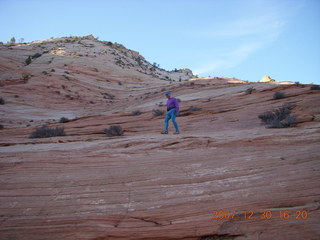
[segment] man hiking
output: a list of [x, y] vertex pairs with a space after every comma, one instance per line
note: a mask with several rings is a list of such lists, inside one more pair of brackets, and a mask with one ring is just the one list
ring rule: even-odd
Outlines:
[[165, 117], [164, 131], [161, 132], [161, 134], [168, 134], [168, 132], [169, 120], [171, 119], [176, 131], [174, 134], [179, 134], [179, 130], [178, 125], [175, 119], [177, 114], [179, 111], [179, 104], [177, 99], [173, 97], [171, 97], [171, 92], [169, 91], [168, 90], [165, 94], [168, 100], [167, 101], [167, 113]]

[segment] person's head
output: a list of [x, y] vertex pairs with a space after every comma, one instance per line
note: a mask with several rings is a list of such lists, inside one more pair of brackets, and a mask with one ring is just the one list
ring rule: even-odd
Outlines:
[[165, 94], [168, 99], [171, 98], [171, 92], [170, 91], [166, 91]]

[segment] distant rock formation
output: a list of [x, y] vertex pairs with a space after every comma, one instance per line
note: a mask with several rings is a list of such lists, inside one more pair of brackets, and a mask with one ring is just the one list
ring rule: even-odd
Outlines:
[[269, 76], [265, 76], [258, 82], [274, 82], [276, 81]]
[[[172, 82], [177, 81], [185, 81], [193, 78], [193, 74], [191, 70], [186, 68], [171, 70], [173, 71], [168, 71], [160, 67], [160, 65], [156, 63], [151, 63], [148, 61], [138, 52], [127, 48], [121, 44], [115, 42], [101, 41], [92, 35], [82, 36], [84, 37], [74, 36], [57, 38], [53, 38], [45, 40], [34, 41], [30, 43], [16, 44], [14, 46], [2, 45], [3, 49], [7, 49], [12, 47], [30, 51], [34, 51], [43, 54], [49, 54], [52, 56], [57, 56], [64, 57], [65, 59], [74, 59], [73, 64], [80, 62], [90, 60], [88, 61], [102, 62], [110, 66], [114, 66], [116, 71], [123, 71], [120, 69], [139, 72], [140, 74], [155, 78]], [[59, 59], [60, 63], [63, 59]]]

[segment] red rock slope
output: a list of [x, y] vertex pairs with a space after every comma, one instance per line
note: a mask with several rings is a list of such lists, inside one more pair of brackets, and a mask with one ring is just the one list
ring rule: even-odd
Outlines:
[[[0, 239], [27, 239], [65, 240], [82, 239], [94, 240], [121, 239], [192, 239], [196, 240], [223, 239], [266, 239], [320, 239], [319, 221], [320, 191], [319, 187], [320, 91], [310, 90], [310, 86], [282, 85], [275, 83], [252, 83], [226, 78], [210, 78], [193, 81], [171, 82], [137, 71], [138, 67], [118, 66], [110, 59], [100, 56], [95, 45], [103, 44], [95, 40], [79, 39], [87, 45], [63, 39], [61, 43], [37, 43], [0, 49], [1, 96], [5, 101], [5, 105], [0, 105], [2, 126], [0, 141], [1, 160], [0, 165]], [[158, 108], [165, 99], [163, 95], [165, 90], [171, 90], [181, 101], [181, 116], [177, 118], [182, 133], [178, 135], [168, 135], [160, 135], [164, 117], [152, 117], [152, 109]], [[257, 115], [280, 106], [287, 102], [297, 104], [292, 113], [297, 117], [297, 126], [290, 128], [270, 129], [261, 124]], [[29, 133], [44, 124], [51, 126], [63, 126], [68, 136], [40, 139], [28, 139]], [[108, 138], [103, 133], [104, 128], [114, 124], [121, 125], [125, 136]], [[233, 215], [215, 220], [213, 211], [235, 211]], [[24, 66], [25, 58], [35, 53], [43, 50], [41, 57], [33, 59], [31, 64]], [[285, 92], [286, 98], [273, 101], [273, 94], [277, 91]], [[59, 123], [61, 116], [71, 120], [66, 123]], [[133, 110], [140, 110], [143, 114], [136, 116], [132, 115]], [[251, 87], [257, 89], [250, 94], [244, 92]], [[114, 48], [107, 46], [107, 57]], [[191, 106], [199, 108], [194, 111], [188, 110]]]

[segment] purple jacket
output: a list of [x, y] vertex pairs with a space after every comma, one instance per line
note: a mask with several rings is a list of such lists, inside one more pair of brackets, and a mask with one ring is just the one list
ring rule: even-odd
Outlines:
[[175, 108], [178, 113], [179, 109], [179, 104], [177, 99], [173, 97], [167, 100], [167, 109], [168, 111], [173, 108]]

